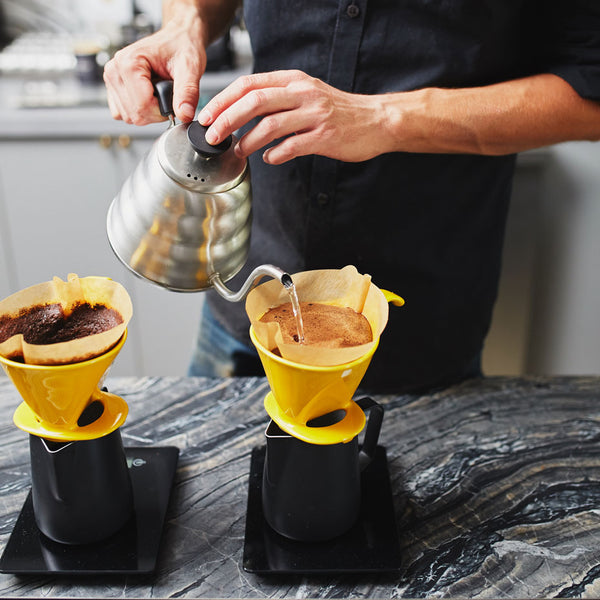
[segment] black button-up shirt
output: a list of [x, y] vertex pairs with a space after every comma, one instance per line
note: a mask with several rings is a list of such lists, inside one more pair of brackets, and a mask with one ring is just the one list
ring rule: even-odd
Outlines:
[[[274, 263], [290, 273], [308, 269], [339, 268], [353, 263], [360, 272], [371, 274], [374, 284], [402, 295], [407, 300], [403, 308], [390, 307], [390, 320], [364, 381], [372, 389], [401, 391], [445, 384], [462, 378], [481, 351], [496, 297], [503, 237], [515, 161], [515, 156], [498, 156], [390, 153], [359, 163], [346, 163], [319, 156], [302, 157], [279, 166], [264, 165], [260, 152], [251, 157], [254, 212], [251, 253], [243, 272], [230, 284], [235, 290], [258, 263]], [[600, 99], [600, 1], [588, 0], [374, 0], [246, 0], [245, 17], [252, 42], [256, 71], [298, 68], [344, 91], [374, 94], [430, 87], [461, 87], [480, 86], [537, 72], [552, 72], [564, 78], [584, 97]], [[242, 304], [231, 304], [211, 292], [208, 300], [219, 321], [238, 338], [248, 342], [249, 323]]]

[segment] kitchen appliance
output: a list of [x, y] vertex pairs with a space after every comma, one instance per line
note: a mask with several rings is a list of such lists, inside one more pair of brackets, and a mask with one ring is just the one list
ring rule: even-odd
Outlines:
[[[266, 445], [253, 448], [251, 459], [242, 565], [245, 571], [263, 575], [302, 575], [380, 573], [398, 573], [401, 568], [401, 555], [385, 447], [377, 444], [383, 409], [369, 398], [360, 398], [356, 403], [372, 410], [362, 444], [355, 437], [351, 442], [327, 445], [307, 443], [285, 433], [272, 420], [265, 431]], [[316, 428], [328, 425], [328, 420], [336, 416], [329, 415], [311, 424]]]
[[288, 275], [274, 265], [263, 265], [256, 268], [238, 292], [231, 291], [225, 285], [244, 265], [248, 256], [252, 212], [250, 174], [247, 161], [235, 155], [233, 135], [214, 147], [207, 143], [205, 137], [206, 128], [197, 122], [174, 124], [172, 104], [172, 81], [161, 81], [155, 85], [162, 114], [171, 118], [171, 126], [161, 135], [124, 184], [109, 208], [107, 219], [107, 232], [112, 249], [120, 260], [136, 274], [160, 286], [176, 291], [201, 291], [213, 288], [229, 301], [240, 301], [259, 278], [267, 276], [280, 280], [284, 285], [292, 283]]
[[[106, 371], [124, 345], [127, 334], [126, 330], [116, 345], [100, 356], [80, 362], [56, 365], [27, 364], [0, 356], [1, 365], [23, 398], [13, 417], [15, 425], [30, 435], [32, 487], [0, 561], [0, 571], [7, 573], [129, 573], [152, 572], [155, 567], [161, 532], [177, 463], [178, 449], [171, 447], [124, 450], [119, 429], [128, 415], [127, 403], [119, 396], [97, 388]], [[130, 461], [130, 456], [143, 455], [141, 462]], [[115, 560], [116, 556], [125, 556], [126, 560]]]
[[[263, 283], [250, 292], [246, 301], [246, 311], [251, 322], [250, 339], [257, 350], [270, 386], [270, 392], [266, 395], [264, 403], [267, 413], [285, 432], [308, 443], [319, 444], [347, 443], [354, 439], [365, 427], [365, 414], [353, 398], [376, 350], [388, 318], [388, 303], [403, 306], [404, 300], [399, 296], [374, 285], [369, 276], [360, 275], [354, 266], [349, 265], [341, 269], [315, 270], [296, 273], [292, 276], [299, 303], [328, 304], [351, 308], [369, 322], [372, 337], [368, 343], [329, 349], [320, 344], [287, 343], [275, 324], [262, 323], [261, 318], [270, 308], [282, 305], [287, 300], [285, 292], [275, 281]], [[310, 423], [321, 416], [338, 412], [340, 417], [326, 426], [315, 427]]]

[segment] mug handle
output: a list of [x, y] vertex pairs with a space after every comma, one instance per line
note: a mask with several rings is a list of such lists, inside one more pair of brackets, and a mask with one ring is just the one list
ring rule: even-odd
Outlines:
[[[128, 405], [121, 397], [106, 391], [106, 388], [100, 389], [96, 388], [92, 394], [88, 406], [82, 413], [78, 422], [80, 424], [74, 434], [80, 433], [84, 434], [84, 439], [93, 439], [97, 437], [101, 437], [110, 433], [120, 426], [126, 419], [128, 412]], [[95, 403], [102, 405], [101, 414], [96, 418], [92, 418], [89, 423], [85, 416], [86, 410], [92, 407]]]
[[399, 307], [404, 306], [405, 302], [403, 298], [392, 292], [387, 290], [381, 289], [381, 293], [382, 292], [387, 302]]
[[372, 461], [375, 455], [384, 414], [384, 407], [369, 397], [364, 397], [355, 401], [363, 411], [369, 410], [369, 415], [364, 437], [359, 456], [359, 463], [361, 471], [365, 469]]

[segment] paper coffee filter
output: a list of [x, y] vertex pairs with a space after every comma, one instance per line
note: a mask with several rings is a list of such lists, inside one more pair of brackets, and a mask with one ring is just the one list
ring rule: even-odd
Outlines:
[[122, 285], [108, 278], [95, 276], [80, 278], [74, 274], [69, 274], [66, 282], [55, 276], [52, 281], [41, 283], [22, 290], [0, 301], [0, 317], [9, 316], [16, 316], [24, 309], [36, 306], [60, 303], [66, 316], [70, 314], [75, 306], [81, 303], [102, 304], [117, 311], [124, 321], [115, 327], [103, 332], [68, 341], [44, 345], [26, 343], [23, 334], [17, 334], [0, 344], [0, 355], [6, 358], [22, 358], [26, 364], [51, 365], [80, 362], [101, 355], [116, 344], [123, 334], [132, 316], [133, 310], [130, 297]]
[[257, 338], [262, 346], [271, 351], [278, 349], [282, 357], [293, 362], [316, 366], [332, 366], [350, 362], [366, 354], [377, 342], [387, 323], [389, 307], [388, 302], [380, 289], [372, 283], [370, 275], [361, 275], [354, 266], [350, 265], [338, 270], [316, 270], [300, 272], [291, 276], [300, 302], [315, 302], [350, 308], [364, 315], [370, 324], [373, 336], [373, 342], [351, 347], [335, 348], [284, 342], [279, 322], [261, 323], [260, 318], [270, 309], [290, 301], [289, 294], [279, 281], [272, 280], [258, 286], [248, 294], [246, 302], [246, 311]]

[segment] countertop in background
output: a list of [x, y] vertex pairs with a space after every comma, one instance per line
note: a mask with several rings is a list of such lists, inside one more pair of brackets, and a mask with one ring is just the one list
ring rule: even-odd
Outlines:
[[[0, 130], [2, 139], [33, 137], [66, 138], [105, 135], [131, 134], [135, 130], [136, 134], [154, 138], [164, 131], [165, 127], [164, 123], [153, 124], [140, 128], [112, 119], [106, 102], [106, 90], [103, 83], [83, 85], [73, 77], [47, 78], [38, 78], [0, 77]], [[236, 70], [217, 72], [207, 72], [202, 78], [200, 85], [200, 106], [238, 77], [250, 71], [251, 65], [245, 64]]]

